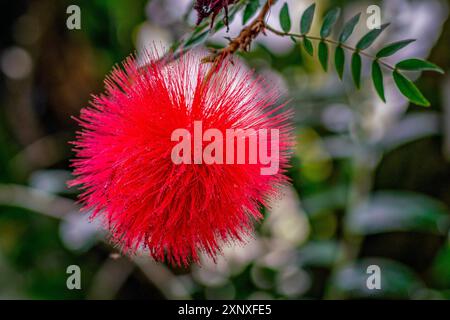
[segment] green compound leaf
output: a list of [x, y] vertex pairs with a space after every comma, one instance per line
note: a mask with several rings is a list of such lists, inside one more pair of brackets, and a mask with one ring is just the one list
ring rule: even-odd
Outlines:
[[353, 52], [351, 64], [352, 76], [355, 84], [358, 89], [360, 89], [361, 81], [361, 72], [362, 62], [361, 57], [359, 53], [355, 52], [354, 54]]
[[383, 74], [380, 66], [378, 62], [379, 61], [374, 60], [372, 66], [372, 78], [374, 85], [375, 89], [382, 101], [386, 103], [385, 93], [383, 79]]
[[245, 7], [243, 15], [243, 23], [244, 25], [254, 16], [258, 9], [260, 5], [259, 0], [250, 0], [246, 7]]
[[416, 104], [420, 106], [426, 106], [426, 107], [430, 106], [430, 103], [423, 95], [413, 82], [408, 79], [403, 75], [397, 71], [393, 71], [393, 77], [396, 84], [401, 93], [411, 102]]
[[346, 42], [353, 32], [360, 19], [361, 13], [359, 13], [356, 15], [347, 22], [344, 27], [342, 33], [341, 33], [339, 38], [339, 42], [343, 43]]
[[394, 54], [398, 51], [405, 47], [416, 40], [414, 39], [407, 39], [409, 40], [404, 40], [392, 43], [388, 45], [379, 51], [376, 56], [377, 58], [381, 58], [390, 56]]
[[327, 38], [330, 34], [332, 30], [332, 29], [340, 15], [342, 9], [338, 8], [333, 8], [335, 9], [330, 10], [324, 18], [324, 21], [320, 31], [320, 36], [323, 38]]
[[285, 3], [284, 4], [280, 12], [280, 17], [279, 15], [280, 23], [281, 27], [284, 32], [287, 33], [290, 31], [291, 27], [291, 22], [288, 5], [289, 4]]
[[375, 29], [371, 31], [361, 38], [361, 40], [357, 43], [356, 48], [359, 50], [364, 50], [371, 46], [374, 42], [379, 36], [390, 24], [388, 22], [387, 24], [383, 24], [380, 29]]
[[336, 48], [335, 55], [335, 66], [339, 77], [342, 81], [344, 71], [345, 59], [345, 55], [344, 50], [341, 46], [337, 46]]
[[319, 60], [325, 72], [328, 70], [328, 58], [329, 52], [327, 44], [325, 42], [321, 41], [319, 44], [318, 51]]
[[444, 74], [444, 70], [442, 69], [438, 66], [430, 62], [424, 60], [413, 58], [414, 59], [409, 59], [399, 62], [396, 66], [397, 69], [411, 71], [434, 71], [439, 73]]
[[314, 52], [314, 50], [312, 42], [306, 37], [303, 40], [303, 45], [305, 49], [306, 52], [311, 56], [313, 56]]
[[314, 3], [306, 9], [301, 18], [300, 27], [301, 32], [302, 34], [306, 34], [310, 31], [314, 16], [316, 7], [316, 4]]

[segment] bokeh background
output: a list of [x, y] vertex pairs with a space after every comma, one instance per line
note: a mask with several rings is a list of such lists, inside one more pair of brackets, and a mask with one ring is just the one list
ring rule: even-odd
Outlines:
[[[370, 79], [365, 79], [362, 91], [356, 91], [348, 74], [342, 83], [333, 71], [323, 73], [316, 57], [312, 58], [291, 41], [270, 35], [260, 37], [253, 45], [251, 52], [239, 56], [252, 68], [280, 87], [295, 110], [297, 144], [289, 174], [294, 182], [265, 214], [265, 219], [247, 245], [227, 245], [217, 263], [204, 258], [201, 266], [179, 269], [156, 263], [145, 257], [123, 257], [105, 241], [105, 235], [80, 212], [76, 202], [77, 190], [67, 188], [66, 182], [71, 176], [69, 160], [73, 155], [68, 141], [73, 140], [77, 126], [73, 119], [88, 102], [91, 94], [102, 92], [104, 77], [114, 65], [130, 54], [154, 43], [166, 48], [194, 31], [195, 17], [190, 0], [61, 0], [16, 0], [0, 2], [0, 297], [6, 299], [206, 299], [350, 299], [373, 298], [404, 299], [450, 299], [450, 25], [448, 0], [342, 1], [317, 1], [319, 16], [334, 6], [342, 6], [344, 19], [363, 11], [363, 18], [351, 43], [367, 32], [365, 22], [367, 6], [374, 4], [381, 5], [383, 22], [391, 21], [392, 25], [377, 42], [378, 46], [412, 37], [419, 40], [391, 58], [393, 62], [407, 57], [426, 58], [444, 68], [446, 75], [424, 73], [417, 84], [433, 104], [429, 109], [410, 105], [399, 94], [390, 80], [386, 80], [387, 104], [382, 103], [374, 93]], [[242, 27], [242, 12], [236, 9], [228, 35], [223, 28], [208, 38], [205, 44], [219, 46], [226, 43], [225, 37], [236, 35]], [[371, 291], [366, 288], [366, 267], [372, 264], [380, 265], [382, 273], [382, 289]], [[82, 273], [82, 290], [68, 290], [66, 268], [73, 264], [80, 266]], [[66, 9], [71, 3], [81, 7], [81, 30], [68, 30]], [[304, 9], [311, 4], [311, 0], [289, 0], [294, 28]], [[271, 12], [270, 23], [278, 28], [278, 13], [284, 1], [278, 1]], [[313, 32], [318, 33], [320, 21], [316, 18]], [[237, 1], [242, 7], [248, 0]], [[369, 74], [365, 60], [365, 75]]]

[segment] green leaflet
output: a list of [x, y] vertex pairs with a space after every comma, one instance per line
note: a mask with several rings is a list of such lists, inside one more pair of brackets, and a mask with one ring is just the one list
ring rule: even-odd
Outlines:
[[374, 60], [372, 66], [372, 78], [374, 86], [376, 90], [376, 91], [383, 102], [386, 102], [384, 86], [383, 79], [383, 74], [380, 66], [377, 60]]
[[309, 55], [313, 56], [314, 52], [313, 45], [311, 41], [307, 38], [305, 37], [303, 40], [303, 45], [305, 49], [305, 50]]
[[259, 0], [250, 0], [246, 7], [245, 7], [243, 15], [243, 24], [245, 25], [249, 20], [251, 18], [254, 16], [260, 5]]
[[320, 32], [320, 36], [323, 38], [327, 38], [331, 33], [332, 29], [340, 15], [341, 9], [339, 8], [335, 8], [331, 10], [330, 10], [324, 18], [324, 21]]
[[361, 70], [362, 64], [361, 57], [359, 53], [355, 52], [352, 56], [351, 67], [353, 79], [355, 84], [358, 89], [360, 89], [361, 81]]
[[434, 71], [439, 73], [444, 74], [444, 73], [443, 69], [432, 63], [424, 60], [413, 58], [414, 59], [409, 59], [399, 62], [396, 66], [397, 69], [411, 71]]
[[300, 27], [301, 32], [302, 34], [306, 34], [310, 31], [314, 16], [315, 12], [316, 4], [314, 3], [306, 9], [301, 18]]
[[185, 44], [186, 47], [193, 46], [201, 43], [205, 41], [207, 38], [210, 32], [211, 31], [207, 30], [199, 34], [193, 34], [190, 39], [187, 40]]
[[290, 31], [291, 27], [291, 22], [288, 5], [289, 4], [285, 3], [284, 4], [280, 12], [280, 16], [279, 17], [280, 21], [280, 25], [282, 29], [285, 33], [288, 33]]
[[398, 51], [405, 47], [416, 40], [412, 39], [407, 39], [409, 40], [405, 40], [392, 43], [386, 46], [378, 52], [376, 56], [377, 58], [381, 58], [390, 56], [394, 54]]
[[343, 49], [341, 46], [337, 46], [339, 47], [336, 47], [335, 56], [335, 66], [339, 77], [342, 81], [344, 71], [345, 59], [345, 54]]
[[321, 41], [319, 44], [318, 51], [319, 60], [325, 72], [326, 71], [328, 70], [328, 57], [329, 53], [328, 46], [325, 42]]
[[425, 107], [431, 106], [429, 102], [423, 95], [413, 82], [408, 79], [403, 75], [397, 71], [393, 71], [393, 77], [395, 82], [397, 86], [400, 91], [409, 101], [421, 106], [427, 106]]
[[379, 36], [389, 25], [390, 24], [383, 24], [380, 29], [375, 29], [369, 32], [364, 36], [361, 39], [357, 44], [356, 47], [359, 50], [364, 50], [371, 46], [374, 42]]
[[343, 43], [346, 42], [351, 35], [353, 33], [354, 29], [359, 21], [361, 14], [362, 13], [359, 13], [356, 15], [347, 22], [344, 27], [342, 33], [341, 33], [339, 38], [339, 42]]

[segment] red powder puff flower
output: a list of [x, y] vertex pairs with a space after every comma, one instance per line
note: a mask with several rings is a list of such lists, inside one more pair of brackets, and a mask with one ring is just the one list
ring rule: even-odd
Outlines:
[[[82, 128], [74, 142], [76, 157], [73, 162], [75, 179], [69, 184], [80, 185], [83, 191], [80, 197], [85, 209], [93, 210], [92, 217], [102, 218], [115, 243], [127, 253], [135, 253], [139, 249], [147, 249], [156, 260], [169, 262], [175, 265], [184, 265], [198, 261], [200, 251], [215, 257], [221, 244], [235, 240], [242, 240], [252, 232], [254, 222], [261, 219], [260, 206], [267, 206], [269, 199], [279, 196], [280, 188], [288, 180], [284, 175], [293, 139], [288, 121], [289, 113], [274, 105], [278, 97], [276, 90], [240, 67], [227, 62], [211, 77], [207, 77], [209, 65], [200, 65], [201, 55], [197, 53], [187, 53], [174, 62], [152, 60], [147, 53], [145, 66], [140, 67], [135, 58], [130, 57], [105, 80], [106, 91], [104, 95], [95, 96], [90, 106], [82, 109], [79, 121]], [[250, 146], [250, 136], [243, 150], [238, 147], [239, 137], [228, 145], [224, 144], [209, 154], [217, 162], [207, 164], [207, 159], [198, 158], [199, 149], [207, 150], [214, 138], [218, 144], [221, 134], [225, 138], [228, 129], [251, 129], [255, 132], [272, 132], [258, 141], [257, 150]], [[174, 131], [191, 134], [185, 149], [174, 158], [176, 146], [180, 146], [182, 140], [179, 135], [174, 141]], [[278, 159], [272, 158], [278, 171], [262, 174], [271, 164], [263, 160], [264, 150], [273, 156], [278, 151]], [[199, 125], [204, 134], [211, 133], [209, 139], [198, 135]], [[278, 145], [270, 144], [272, 136], [279, 136]], [[247, 153], [238, 161], [240, 150]], [[193, 156], [189, 154], [191, 143]]]

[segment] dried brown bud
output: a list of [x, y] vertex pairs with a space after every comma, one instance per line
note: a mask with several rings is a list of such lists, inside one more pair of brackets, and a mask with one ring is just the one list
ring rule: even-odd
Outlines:
[[194, 8], [197, 12], [198, 16], [197, 20], [197, 24], [201, 23], [204, 19], [212, 15], [211, 27], [213, 26], [215, 18], [220, 12], [223, 8], [225, 10], [225, 14], [224, 23], [228, 28], [228, 6], [234, 3], [236, 0], [196, 0], [195, 5], [194, 3]]

